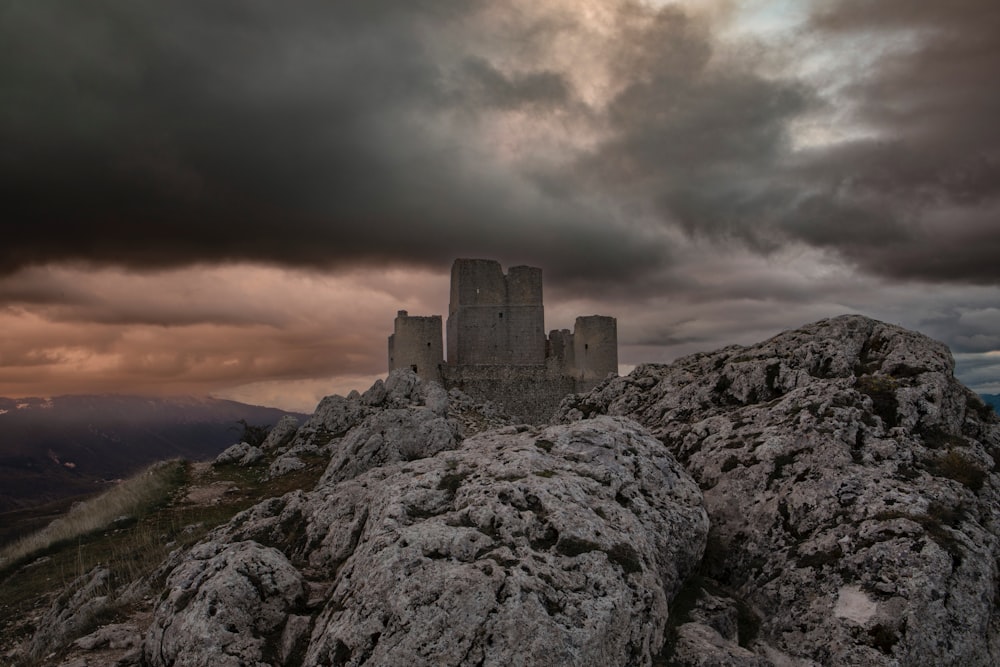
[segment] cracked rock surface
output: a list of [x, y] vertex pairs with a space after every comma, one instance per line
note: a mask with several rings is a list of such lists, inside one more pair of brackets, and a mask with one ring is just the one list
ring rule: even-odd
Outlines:
[[[299, 602], [293, 564], [312, 589], [323, 593], [301, 606], [296, 641], [303, 664], [370, 665], [650, 665], [662, 641], [670, 601], [701, 557], [708, 527], [699, 489], [658, 442], [630, 420], [607, 417], [544, 429], [508, 428], [472, 436], [455, 449], [337, 477], [328, 474], [314, 491], [288, 494], [245, 511], [198, 548], [170, 576], [170, 597], [160, 604], [146, 645], [147, 655], [166, 666], [172, 657], [194, 649], [180, 638], [194, 628], [219, 627], [230, 654], [251, 661], [279, 653], [267, 645], [267, 635], [281, 642], [281, 614]], [[262, 557], [290, 583], [266, 589], [246, 587], [243, 562], [249, 557], [255, 568]], [[239, 619], [219, 619], [220, 595], [248, 595], [250, 603], [231, 598]], [[276, 611], [261, 622], [243, 611], [251, 607]], [[223, 545], [241, 545], [236, 555]]]
[[[868, 665], [1000, 665], [1000, 575], [1000, 498], [999, 493], [1000, 431], [995, 413], [953, 377], [954, 363], [946, 347], [919, 334], [859, 316], [843, 316], [784, 333], [762, 343], [691, 356], [667, 366], [642, 365], [628, 376], [607, 381], [587, 396], [568, 399], [561, 408], [566, 421], [601, 414], [629, 416], [646, 426], [677, 456], [701, 486], [712, 527], [702, 572], [746, 602], [760, 618], [755, 638], [741, 638], [739, 643], [777, 664]], [[709, 632], [684, 632], [683, 645], [708, 642]], [[686, 655], [681, 664], [700, 664]]]
[[271, 659], [276, 650], [274, 636], [284, 628], [290, 614], [305, 603], [305, 590], [300, 574], [278, 550], [252, 542], [221, 543], [209, 542], [191, 549], [186, 560], [172, 571], [166, 583], [167, 594], [158, 605], [144, 644], [145, 657], [150, 665], [168, 667], [241, 667], [245, 665], [271, 664]]

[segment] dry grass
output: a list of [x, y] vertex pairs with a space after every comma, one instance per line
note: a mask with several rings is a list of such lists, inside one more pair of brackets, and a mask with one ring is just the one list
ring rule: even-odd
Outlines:
[[82, 536], [104, 529], [117, 522], [132, 522], [153, 508], [167, 501], [183, 482], [185, 464], [180, 461], [168, 461], [155, 464], [132, 478], [124, 481], [101, 495], [78, 504], [69, 510], [65, 516], [51, 522], [48, 526], [9, 545], [0, 552], [0, 567], [46, 550], [57, 544], [74, 540]]
[[[58, 660], [31, 661], [22, 650], [36, 633], [38, 619], [70, 582], [98, 566], [109, 568], [112, 601], [102, 622], [134, 620], [136, 612], [148, 611], [149, 599], [121, 596], [131, 583], [143, 583], [156, 593], [161, 589], [166, 571], [157, 570], [173, 550], [189, 548], [214, 528], [230, 520], [235, 514], [269, 497], [276, 497], [293, 490], [312, 488], [326, 469], [327, 457], [303, 457], [308, 467], [274, 480], [260, 479], [267, 467], [209, 466], [172, 462], [157, 466], [78, 508], [59, 522], [72, 528], [56, 530], [56, 522], [33, 538], [32, 550], [15, 557], [7, 553], [25, 547], [16, 543], [0, 555], [11, 559], [0, 563], [0, 656], [20, 654], [24, 660], [13, 662], [14, 667], [35, 667], [39, 664], [58, 664]], [[203, 497], [204, 486], [225, 488], [225, 493]], [[131, 519], [116, 521], [127, 513]], [[0, 664], [10, 664], [0, 657]]]

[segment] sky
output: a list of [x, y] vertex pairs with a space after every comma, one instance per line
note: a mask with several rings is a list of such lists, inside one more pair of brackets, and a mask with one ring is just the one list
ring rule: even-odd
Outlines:
[[577, 314], [617, 316], [622, 370], [736, 343], [746, 345], [823, 317], [860, 313], [922, 332], [950, 345], [961, 381], [981, 393], [1000, 393], [1000, 8], [995, 0], [914, 3], [910, 0], [370, 0], [366, 2], [231, 0], [0, 0], [0, 396], [17, 397], [85, 393], [206, 394], [309, 412], [323, 395], [365, 388], [386, 373], [386, 342], [396, 311], [446, 315], [451, 262], [461, 256], [543, 268], [547, 328], [571, 328]]

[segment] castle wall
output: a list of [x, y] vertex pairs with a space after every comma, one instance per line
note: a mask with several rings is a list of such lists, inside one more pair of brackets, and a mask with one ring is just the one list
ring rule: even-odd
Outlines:
[[594, 315], [576, 318], [573, 336], [573, 364], [570, 371], [577, 380], [577, 392], [588, 391], [611, 373], [617, 373], [618, 367], [617, 323], [614, 317]]
[[573, 335], [569, 330], [552, 330], [549, 334], [547, 341], [546, 356], [546, 363], [556, 372], [564, 374], [571, 374], [574, 367], [574, 358]]
[[394, 332], [388, 339], [389, 371], [401, 368], [411, 368], [423, 379], [441, 382], [440, 367], [443, 363], [442, 322], [441, 316], [408, 316], [407, 311], [398, 311], [394, 324]]
[[495, 366], [471, 365], [453, 366], [446, 363], [441, 370], [445, 387], [458, 389], [475, 398], [488, 400], [501, 405], [508, 414], [527, 423], [540, 423], [549, 419], [555, 412], [563, 398], [575, 391], [575, 379], [565, 375], [554, 374], [546, 365], [528, 366], [499, 365]]
[[544, 315], [542, 301], [542, 270], [532, 267], [512, 267], [506, 276], [498, 262], [490, 260], [457, 259], [452, 267], [451, 296], [447, 326], [448, 365], [506, 364], [527, 365], [544, 364], [546, 342], [544, 332]]
[[472, 396], [497, 403], [511, 415], [536, 424], [549, 418], [567, 394], [589, 391], [611, 373], [617, 373], [617, 323], [614, 317], [598, 316], [577, 317], [573, 332], [558, 329], [545, 336], [541, 269], [523, 266], [511, 267], [506, 275], [498, 262], [490, 260], [458, 259], [453, 263], [447, 332], [447, 363], [443, 363], [442, 316], [412, 317], [400, 310], [388, 343], [389, 369], [413, 368], [422, 379], [440, 382], [446, 389], [457, 388]]

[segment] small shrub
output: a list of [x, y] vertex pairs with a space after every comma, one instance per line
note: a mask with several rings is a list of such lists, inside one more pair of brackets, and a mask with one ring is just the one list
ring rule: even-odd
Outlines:
[[974, 492], [978, 492], [982, 487], [985, 480], [986, 474], [979, 466], [956, 449], [949, 449], [932, 467], [931, 472], [936, 475], [954, 480], [962, 484]]
[[887, 428], [898, 426], [898, 401], [895, 394], [898, 384], [892, 377], [881, 375], [864, 375], [856, 380], [855, 389], [871, 398], [874, 412], [880, 417]]

